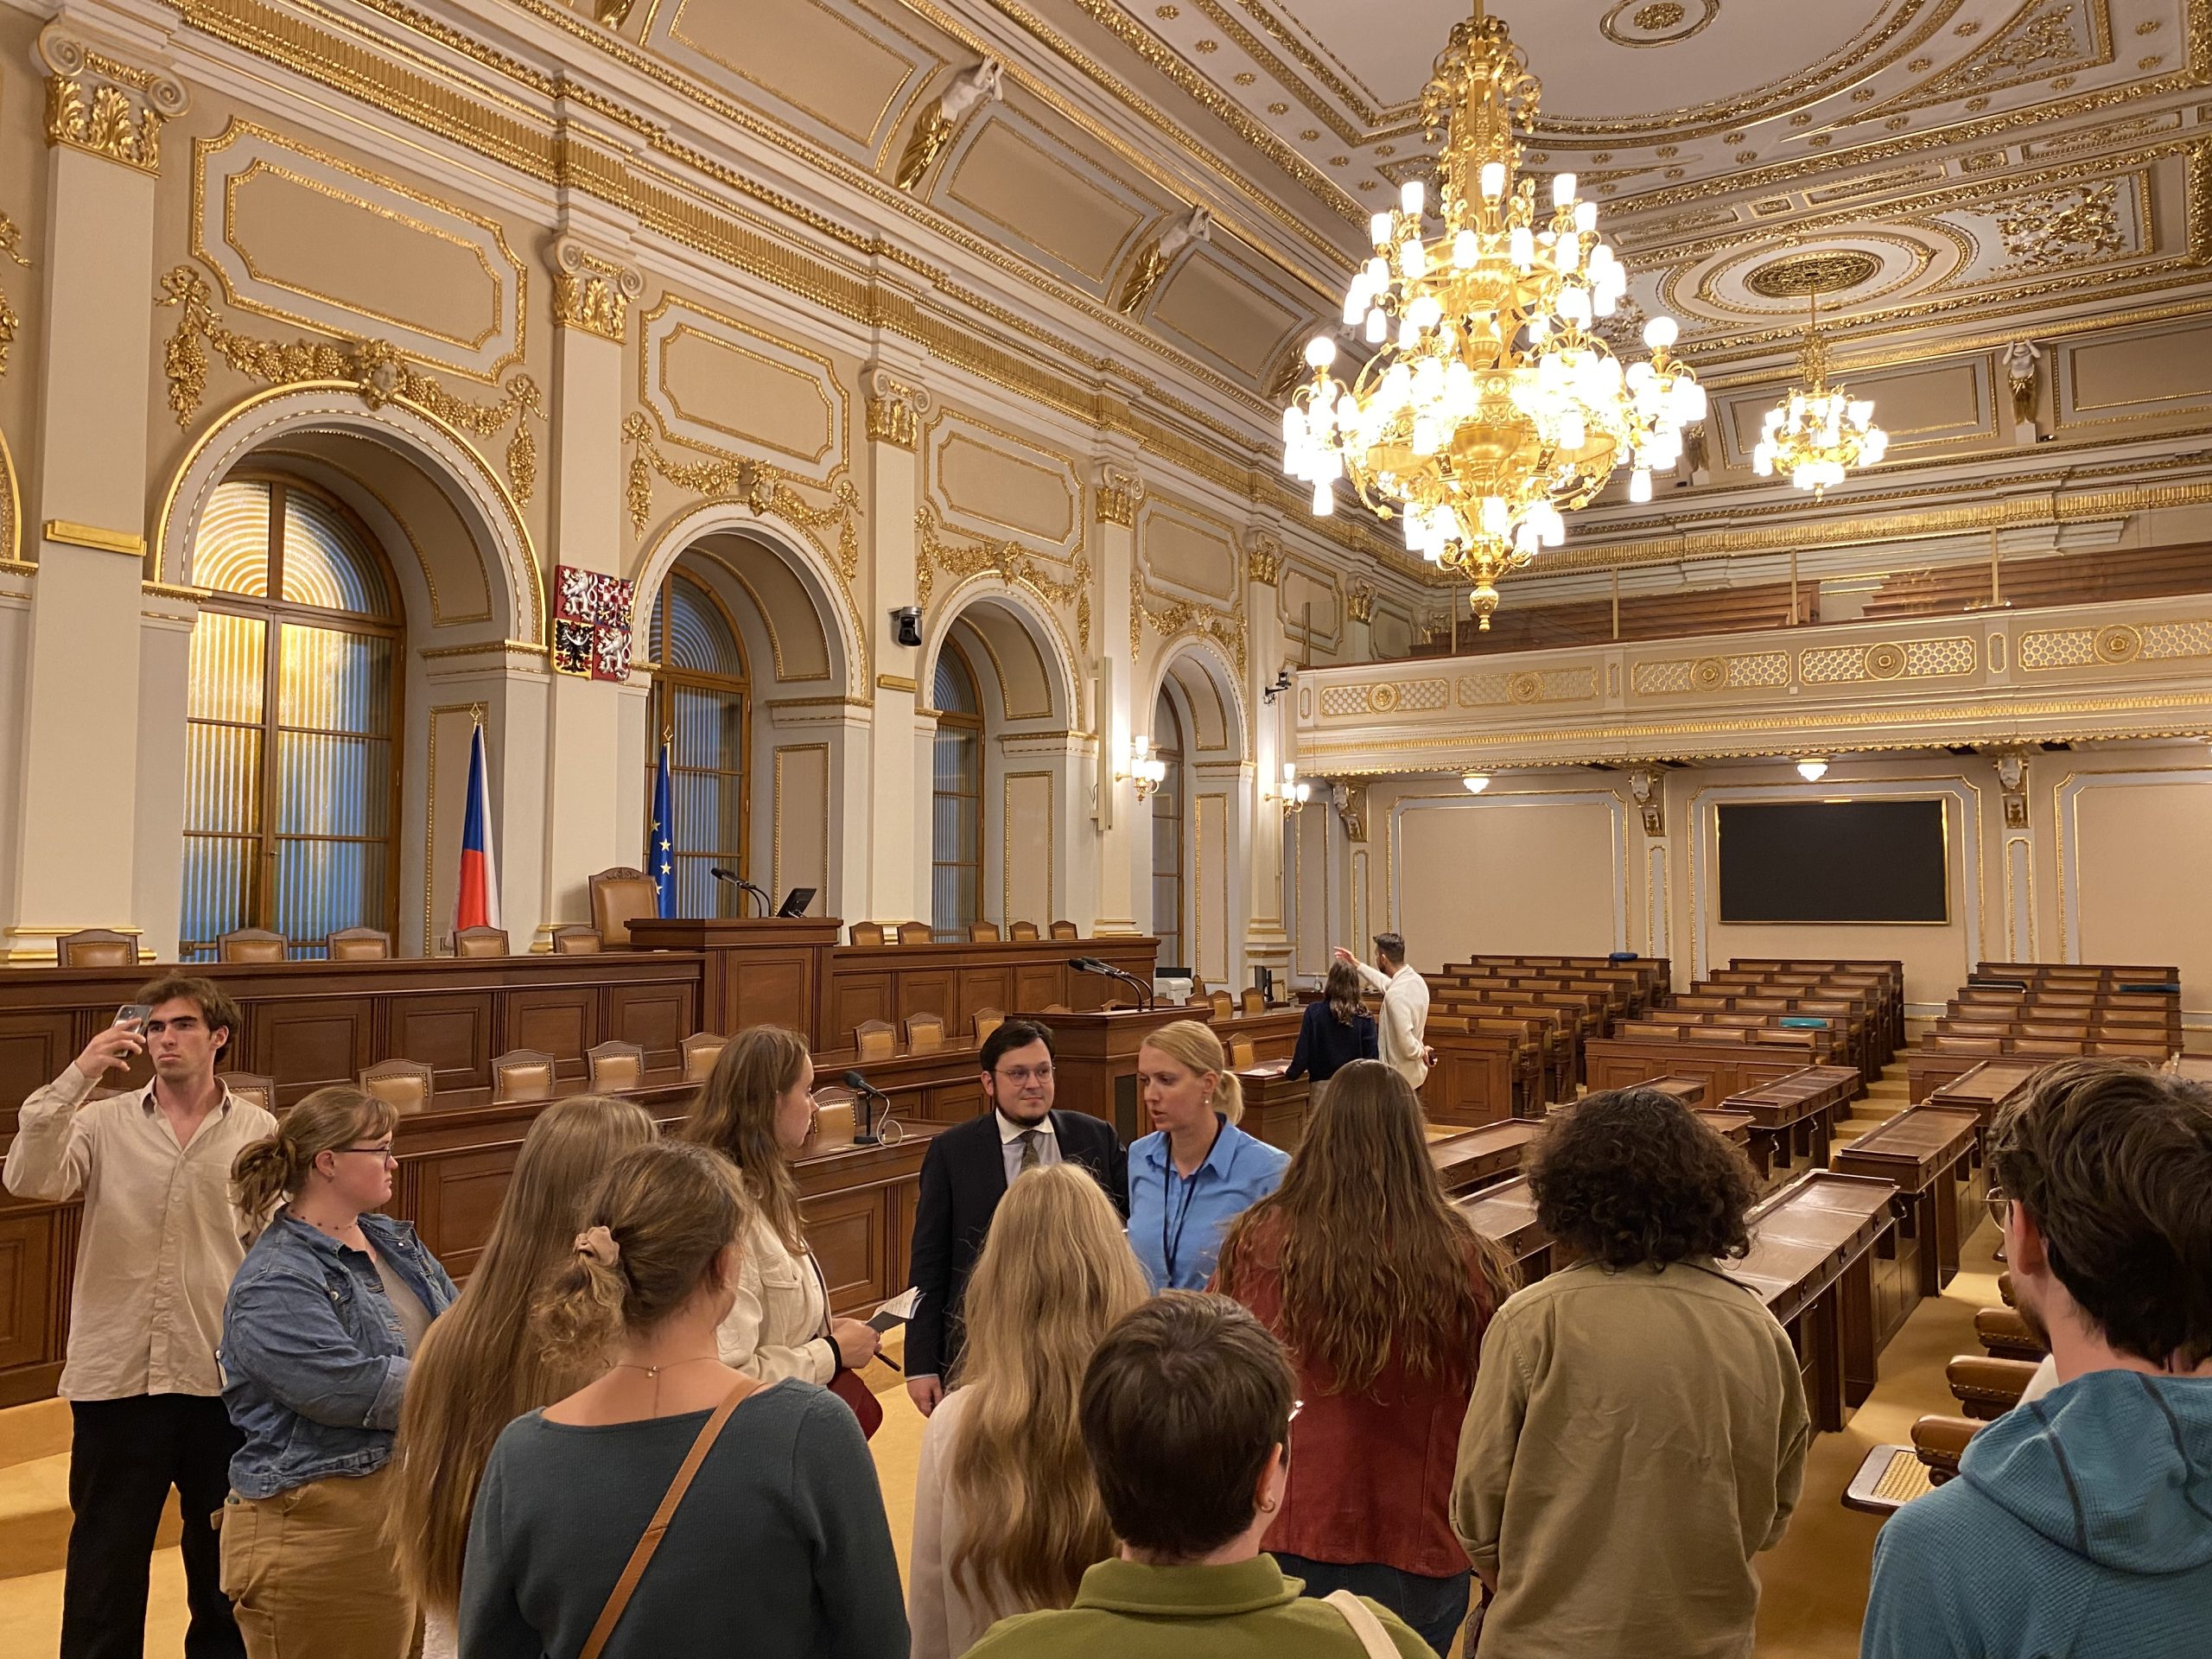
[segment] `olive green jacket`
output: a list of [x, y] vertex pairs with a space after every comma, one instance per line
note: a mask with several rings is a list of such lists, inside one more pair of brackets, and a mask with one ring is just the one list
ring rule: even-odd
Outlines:
[[[1302, 1580], [1284, 1577], [1272, 1556], [1229, 1565], [1156, 1567], [1114, 1559], [1088, 1569], [1071, 1609], [1021, 1614], [999, 1622], [969, 1653], [970, 1659], [1071, 1659], [1077, 1656], [1109, 1655], [1116, 1659], [1361, 1659], [1364, 1649], [1341, 1613], [1322, 1600], [1301, 1598]], [[1389, 1611], [1370, 1600], [1365, 1604], [1380, 1618], [1403, 1659], [1434, 1659], [1422, 1639]]]

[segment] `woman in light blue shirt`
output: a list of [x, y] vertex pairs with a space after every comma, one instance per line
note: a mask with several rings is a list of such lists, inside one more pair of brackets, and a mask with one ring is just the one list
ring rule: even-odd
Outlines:
[[1212, 1274], [1220, 1243], [1235, 1217], [1279, 1185], [1289, 1156], [1236, 1128], [1243, 1109], [1241, 1089], [1216, 1034], [1205, 1023], [1177, 1020], [1147, 1037], [1138, 1056], [1138, 1079], [1143, 1102], [1157, 1132], [1137, 1140], [1129, 1148], [1129, 1238], [1154, 1288], [1204, 1289]]

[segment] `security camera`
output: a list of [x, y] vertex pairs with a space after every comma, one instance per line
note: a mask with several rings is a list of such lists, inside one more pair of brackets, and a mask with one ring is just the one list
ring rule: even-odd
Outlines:
[[894, 625], [896, 643], [902, 646], [915, 647], [922, 643], [921, 621], [922, 612], [918, 607], [908, 606], [893, 608], [891, 613]]

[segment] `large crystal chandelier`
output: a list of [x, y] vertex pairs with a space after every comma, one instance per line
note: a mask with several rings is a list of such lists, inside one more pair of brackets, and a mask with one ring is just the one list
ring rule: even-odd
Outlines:
[[1456, 25], [1423, 93], [1422, 115], [1431, 139], [1440, 137], [1438, 229], [1433, 236], [1421, 182], [1404, 184], [1399, 209], [1372, 216], [1373, 257], [1351, 279], [1342, 316], [1374, 351], [1348, 383], [1331, 377], [1337, 346], [1324, 335], [1306, 348], [1313, 378], [1296, 390], [1284, 415], [1285, 473], [1312, 486], [1316, 515], [1333, 511], [1335, 481], [1348, 477], [1363, 504], [1382, 519], [1402, 518], [1407, 547], [1471, 582], [1471, 608], [1485, 631], [1497, 606], [1497, 579], [1564, 540], [1562, 511], [1587, 505], [1623, 462], [1631, 465], [1630, 499], [1649, 500], [1652, 473], [1671, 470], [1681, 454], [1681, 428], [1705, 416], [1707, 399], [1690, 367], [1669, 354], [1679, 334], [1672, 318], [1653, 317], [1643, 334], [1654, 355], [1625, 369], [1591, 325], [1612, 313], [1626, 289], [1625, 269], [1596, 231], [1596, 203], [1578, 198], [1571, 173], [1552, 178], [1548, 212], [1538, 208], [1535, 181], [1519, 175], [1522, 148], [1514, 133], [1534, 125], [1541, 89], [1503, 20], [1486, 16], [1478, 0], [1472, 17]]
[[1765, 417], [1762, 437], [1753, 451], [1752, 467], [1760, 477], [1785, 474], [1799, 489], [1811, 489], [1818, 498], [1828, 486], [1840, 484], [1850, 469], [1879, 463], [1886, 451], [1887, 434], [1872, 422], [1873, 403], [1849, 398], [1846, 387], [1827, 385], [1827, 346], [1817, 327], [1817, 287], [1807, 288], [1811, 317], [1800, 361], [1804, 385], [1795, 386]]

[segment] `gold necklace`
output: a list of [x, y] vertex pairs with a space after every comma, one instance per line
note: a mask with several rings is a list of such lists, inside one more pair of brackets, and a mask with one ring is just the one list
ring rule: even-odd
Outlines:
[[645, 1372], [649, 1378], [658, 1379], [661, 1371], [677, 1365], [707, 1361], [719, 1362], [719, 1354], [695, 1357], [650, 1365], [636, 1362], [613, 1362], [613, 1369], [635, 1369]]

